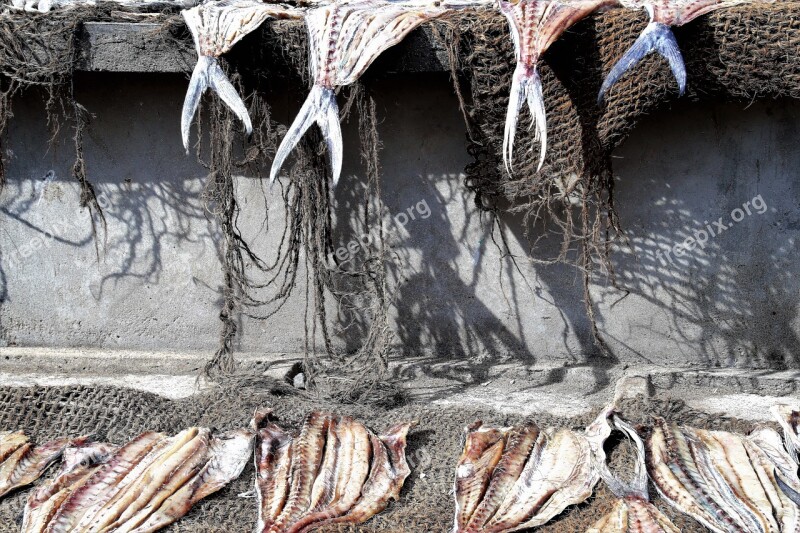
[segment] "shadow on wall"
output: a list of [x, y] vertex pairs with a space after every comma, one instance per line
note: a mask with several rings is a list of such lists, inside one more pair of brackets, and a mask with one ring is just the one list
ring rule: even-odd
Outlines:
[[[800, 152], [795, 146], [800, 105], [793, 102], [707, 108], [687, 106], [651, 116], [616, 154], [617, 205], [632, 248], [616, 251], [614, 263], [619, 283], [628, 293], [609, 288], [604, 278], [593, 286], [601, 329], [616, 359], [598, 359], [584, 310], [580, 273], [571, 267], [534, 265], [528, 260], [521, 219], [505, 213], [501, 220], [509, 257], [490, 218], [476, 210], [460, 173], [467, 161], [462, 120], [446, 76], [396, 77], [374, 85], [381, 119], [383, 218], [396, 260], [389, 264], [394, 296], [392, 311], [398, 346], [398, 379], [424, 371], [432, 378], [455, 379], [461, 388], [484, 382], [493, 368], [505, 364], [554, 366], [550, 381], [565, 379], [558, 367], [587, 365], [595, 370], [596, 391], [610, 382], [609, 369], [615, 362], [710, 366], [797, 367], [798, 341], [796, 243], [800, 194], [793, 170], [800, 167]], [[134, 82], [123, 78], [113, 104], [96, 90], [86, 98], [103, 102], [88, 135], [90, 177], [108, 206], [109, 232], [104, 259], [96, 265], [89, 225], [69, 176], [72, 144], [63, 142], [42, 155], [44, 129], [13, 124], [15, 180], [0, 199], [3, 231], [0, 235], [3, 337], [9, 342], [109, 347], [214, 350], [219, 332], [220, 278], [217, 229], [201, 203], [203, 169], [181, 151], [177, 117], [185, 84], [181, 80]], [[355, 124], [345, 125], [346, 162], [341, 185], [336, 192], [337, 237], [345, 259], [359, 254], [365, 200]], [[266, 326], [243, 317], [241, 349], [260, 352], [300, 352], [305, 291], [299, 286], [286, 310]], [[241, 222], [266, 251], [275, 247], [264, 237], [264, 190], [248, 179], [240, 191], [244, 211]], [[11, 258], [38, 236], [42, 252], [16, 264]], [[540, 243], [540, 257], [555, 256], [560, 240], [555, 236]], [[341, 341], [349, 349], [365, 326], [357, 323]], [[150, 95], [130, 107], [125, 98], [132, 90]], [[31, 116], [39, 104], [31, 99], [17, 115]], [[270, 235], [279, 234], [280, 212], [271, 215]], [[53, 235], [53, 254], [44, 249], [48, 231]], [[727, 229], [711, 235], [720, 217]], [[56, 179], [45, 184], [48, 171], [55, 168]], [[53, 224], [67, 225], [56, 236]], [[680, 249], [688, 236], [697, 242]]]

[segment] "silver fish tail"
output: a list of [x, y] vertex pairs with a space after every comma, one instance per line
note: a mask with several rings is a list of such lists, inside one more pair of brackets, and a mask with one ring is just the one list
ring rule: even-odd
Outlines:
[[189, 148], [189, 136], [192, 120], [198, 108], [202, 95], [210, 87], [236, 115], [244, 124], [246, 132], [249, 136], [252, 132], [252, 123], [245, 104], [221, 68], [215, 57], [201, 55], [193, 72], [184, 102], [181, 120], [181, 130], [184, 147], [188, 154]]
[[686, 71], [683, 59], [677, 42], [670, 26], [663, 23], [652, 21], [648, 25], [635, 42], [625, 53], [619, 61], [615, 64], [603, 83], [597, 101], [602, 104], [609, 89], [630, 69], [637, 64], [651, 52], [656, 52], [663, 56], [668, 62], [671, 70], [679, 86], [679, 94], [683, 95], [686, 85]]
[[526, 101], [531, 114], [532, 126], [535, 130], [534, 142], [540, 142], [540, 156], [537, 171], [543, 166], [546, 151], [547, 135], [546, 115], [540, 77], [536, 67], [530, 67], [519, 63], [514, 71], [506, 120], [503, 147], [503, 155], [505, 167], [508, 173], [511, 173], [513, 166], [513, 152], [515, 136], [519, 114], [523, 105]]
[[339, 120], [339, 109], [333, 89], [320, 86], [314, 86], [298, 114], [281, 143], [276, 153], [270, 173], [270, 181], [274, 182], [288, 156], [313, 123], [317, 123], [326, 141], [333, 177], [333, 185], [337, 184], [341, 172], [343, 148], [341, 128]]

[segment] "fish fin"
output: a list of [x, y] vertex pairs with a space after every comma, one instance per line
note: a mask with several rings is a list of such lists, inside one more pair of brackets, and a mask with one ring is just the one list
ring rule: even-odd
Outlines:
[[252, 134], [252, 123], [246, 105], [232, 84], [223, 71], [216, 59], [212, 58], [208, 66], [208, 78], [210, 86], [243, 123], [248, 136]]
[[318, 116], [317, 122], [323, 134], [327, 145], [332, 174], [333, 186], [337, 185], [341, 172], [343, 156], [343, 142], [338, 107], [334, 91], [328, 91], [321, 96], [329, 100], [322, 103], [322, 110]]
[[637, 64], [651, 52], [656, 51], [667, 60], [679, 86], [680, 94], [684, 93], [686, 82], [686, 72], [682, 56], [673, 32], [669, 26], [658, 22], [650, 22], [634, 43], [614, 66], [602, 84], [598, 98], [598, 103], [602, 104], [609, 89], [631, 68]]
[[546, 115], [541, 81], [538, 72], [535, 68], [526, 88], [527, 103], [532, 117], [532, 125], [535, 130], [534, 141], [539, 143], [540, 147], [540, 154], [537, 172], [542, 168], [545, 158], [547, 139], [547, 130]]
[[192, 120], [197, 111], [202, 95], [208, 87], [209, 83], [207, 71], [207, 65], [211, 58], [204, 56], [200, 56], [191, 77], [188, 89], [186, 94], [182, 111], [181, 122], [181, 131], [184, 147], [187, 153], [189, 152], [189, 137]]
[[332, 167], [334, 183], [338, 181], [339, 173], [341, 169], [342, 150], [341, 129], [339, 122], [338, 108], [333, 90], [318, 86], [314, 86], [277, 150], [270, 172], [270, 182], [273, 183], [288, 156], [312, 124], [316, 122], [323, 131], [330, 153], [329, 155]]
[[525, 80], [522, 73], [519, 69], [513, 76], [505, 126], [503, 145], [503, 158], [506, 171], [510, 175], [513, 169], [513, 151], [518, 119], [520, 110], [525, 99]]
[[784, 494], [796, 505], [800, 506], [800, 493], [799, 493], [787, 483], [783, 480], [781, 475], [779, 475], [776, 470], [775, 477], [777, 484]]

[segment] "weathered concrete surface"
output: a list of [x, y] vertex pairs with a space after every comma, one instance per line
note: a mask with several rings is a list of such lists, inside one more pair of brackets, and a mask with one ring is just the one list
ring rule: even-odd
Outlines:
[[[391, 272], [397, 288], [393, 314], [400, 358], [423, 358], [417, 372], [471, 384], [484, 382], [497, 364], [565, 366], [587, 365], [597, 383], [608, 385], [616, 375], [607, 365], [670, 365], [674, 367], [752, 366], [777, 369], [798, 367], [798, 268], [795, 260], [798, 220], [800, 152], [794, 142], [800, 111], [796, 102], [706, 107], [681, 106], [648, 119], [616, 156], [617, 204], [637, 255], [621, 249], [617, 257], [617, 276], [629, 293], [608, 289], [604, 279], [596, 282], [601, 328], [617, 356], [613, 361], [596, 361], [581, 298], [580, 273], [563, 266], [542, 267], [525, 262], [524, 228], [508, 217], [506, 233], [522, 274], [492, 244], [492, 221], [479, 215], [461, 180], [467, 156], [462, 120], [447, 75], [389, 77], [376, 88], [384, 148], [382, 154], [384, 199], [390, 216], [415, 215], [390, 238], [400, 259]], [[79, 209], [78, 188], [69, 175], [74, 151], [68, 138], [48, 149], [48, 133], [40, 99], [34, 93], [17, 103], [9, 137], [9, 183], [0, 200], [1, 312], [2, 341], [10, 345], [211, 352], [217, 347], [221, 279], [214, 223], [201, 204], [204, 169], [182, 152], [178, 124], [186, 78], [179, 75], [132, 76], [100, 74], [77, 79], [78, 97], [95, 117], [85, 139], [88, 171], [106, 208], [108, 235], [98, 264], [85, 209]], [[302, 350], [304, 303], [300, 289], [279, 315], [269, 322], [241, 318], [239, 349], [254, 353], [297, 353]], [[237, 183], [243, 210], [239, 223], [257, 248], [269, 257], [283, 216], [277, 194], [244, 176]], [[335, 194], [342, 247], [361, 236], [351, 222], [362, 199], [356, 123], [345, 124], [346, 159], [342, 182]], [[663, 260], [664, 251], [722, 215], [728, 225], [732, 210], [749, 201], [751, 213], [699, 248]], [[286, 124], [299, 103], [286, 96], [272, 101], [273, 112]], [[466, 378], [453, 363], [469, 363]], [[766, 210], [752, 207], [759, 194]]]

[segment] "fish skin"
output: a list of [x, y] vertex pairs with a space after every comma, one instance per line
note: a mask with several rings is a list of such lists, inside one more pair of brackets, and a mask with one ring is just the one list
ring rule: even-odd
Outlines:
[[258, 430], [255, 449], [255, 462], [256, 476], [255, 487], [259, 500], [259, 516], [255, 531], [259, 532], [267, 530], [274, 522], [282, 511], [288, 496], [290, 481], [289, 474], [291, 465], [292, 435], [267, 419], [269, 412], [259, 415], [267, 423], [262, 425], [261, 419], [257, 423]]
[[800, 501], [794, 501], [787, 493], [793, 490], [796, 495], [800, 488], [800, 480], [797, 473], [797, 465], [785, 450], [779, 434], [771, 428], [758, 428], [745, 438], [745, 446], [763, 487], [767, 493], [780, 526], [780, 531], [796, 533], [800, 532]]
[[[397, 423], [383, 435], [378, 437], [369, 432], [373, 454], [373, 458], [368, 477], [364, 483], [359, 498], [346, 514], [320, 522], [305, 529], [300, 533], [305, 533], [323, 525], [344, 523], [356, 525], [363, 523], [384, 510], [392, 500], [397, 501], [404, 484], [411, 471], [406, 458], [407, 435], [411, 428], [415, 426], [416, 422]], [[355, 483], [347, 483], [351, 488]]]
[[561, 0], [518, 0], [514, 1], [498, 0], [499, 10], [507, 19], [515, 51], [516, 65], [512, 80], [511, 90], [505, 125], [503, 148], [503, 159], [506, 170], [510, 175], [513, 170], [513, 148], [519, 113], [523, 104], [527, 102], [535, 132], [534, 141], [539, 143], [540, 149], [537, 171], [541, 169], [544, 163], [547, 145], [547, 126], [542, 87], [537, 65], [540, 58], [557, 39], [570, 27], [596, 10], [612, 5], [616, 0], [583, 0], [579, 1]]
[[15, 431], [13, 432], [6, 432], [0, 433], [0, 463], [4, 462], [10, 455], [22, 446], [30, 441], [23, 431]]
[[189, 132], [203, 93], [209, 88], [213, 89], [243, 123], [247, 134], [252, 134], [252, 124], [246, 106], [220, 67], [217, 58], [226, 53], [244, 37], [258, 28], [268, 19], [288, 19], [301, 17], [303, 10], [275, 3], [267, 3], [254, 0], [222, 0], [207, 3], [182, 11], [182, 15], [192, 35], [198, 56], [198, 62], [193, 72], [184, 102], [181, 120], [181, 130], [184, 149], [189, 152]]
[[219, 490], [239, 476], [252, 457], [255, 432], [251, 423], [251, 427], [233, 430], [222, 434], [213, 436], [208, 447], [207, 462], [197, 474], [164, 501], [144, 522], [129, 533], [152, 533], [159, 530], [183, 517], [195, 503]]
[[485, 428], [480, 420], [465, 429], [466, 435], [463, 449], [457, 465], [454, 486], [455, 504], [454, 533], [462, 531], [468, 524], [474, 512], [477, 508], [487, 488], [493, 471], [502, 456], [504, 442], [509, 428]]
[[799, 429], [800, 419], [800, 406], [779, 403], [772, 406], [771, 411], [775, 419], [781, 425], [785, 446], [796, 462], [800, 449], [800, 433]]
[[344, 517], [357, 501], [368, 475], [371, 455], [370, 433], [362, 424], [349, 417], [342, 417], [342, 422], [336, 427], [339, 433], [342, 450], [347, 450], [346, 454], [341, 454], [337, 461], [330, 499], [322, 505], [318, 505], [315, 509], [287, 529], [287, 533], [298, 533], [312, 530], [331, 520]]
[[115, 493], [108, 491], [126, 476], [130, 470], [159, 443], [167, 437], [163, 433], [145, 432], [121, 448], [114, 454], [84, 483], [79, 487], [63, 502], [45, 530], [48, 533], [69, 533], [75, 531], [79, 522], [83, 519], [87, 512], [91, 513], [110, 499]]
[[206, 428], [198, 428], [196, 435], [184, 444], [169, 457], [159, 459], [159, 464], [152, 465], [147, 473], [143, 475], [141, 481], [135, 486], [127, 490], [136, 498], [124, 510], [113, 523], [105, 527], [104, 531], [112, 531], [116, 533], [127, 533], [135, 528], [143, 522], [170, 496], [197, 474], [207, 461], [210, 438], [210, 431]]
[[272, 533], [279, 533], [292, 524], [307, 510], [310, 503], [311, 491], [322, 460], [325, 438], [332, 416], [318, 411], [314, 411], [307, 416], [299, 435], [293, 444], [292, 463], [290, 474], [291, 484], [287, 501], [282, 512], [268, 531]]
[[81, 444], [72, 445], [64, 450], [63, 463], [55, 477], [39, 486], [29, 495], [23, 514], [22, 531], [29, 533], [40, 533], [44, 531], [48, 523], [59, 507], [77, 487], [81, 486], [118, 448], [106, 443], [89, 442]]
[[531, 422], [525, 425], [512, 428], [508, 433], [506, 444], [502, 457], [491, 475], [491, 481], [480, 503], [472, 515], [464, 531], [471, 533], [481, 531], [483, 527], [494, 515], [524, 469], [527, 459], [539, 436], [539, 428], [535, 423]]
[[338, 106], [335, 96], [335, 89], [355, 83], [379, 55], [402, 40], [419, 25], [455, 9], [469, 8], [469, 3], [445, 2], [438, 3], [419, 0], [394, 1], [386, 0], [344, 0], [336, 2], [313, 6], [304, 14], [309, 40], [309, 67], [314, 86], [277, 150], [270, 172], [270, 183], [274, 182], [289, 155], [309, 128], [315, 123], [320, 127], [326, 142], [331, 169], [333, 185], [337, 184], [341, 173], [343, 150]]
[[82, 444], [89, 437], [81, 437], [74, 440], [67, 438], [62, 438], [51, 441], [39, 446], [35, 446], [28, 441], [20, 446], [5, 459], [0, 467], [0, 497], [4, 496], [15, 489], [31, 484], [39, 478], [49, 466], [61, 456], [68, 445], [74, 442]]

